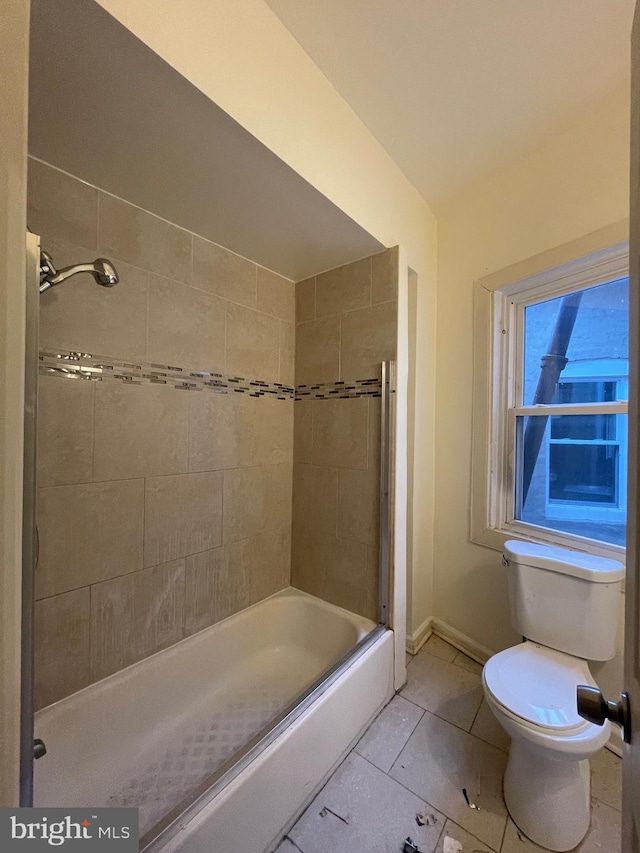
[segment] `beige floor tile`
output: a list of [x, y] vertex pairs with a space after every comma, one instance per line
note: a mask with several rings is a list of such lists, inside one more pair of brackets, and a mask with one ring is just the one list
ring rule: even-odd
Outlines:
[[355, 751], [384, 772], [388, 772], [424, 713], [422, 709], [402, 698], [396, 695], [373, 722], [355, 747]]
[[453, 662], [457, 654], [457, 650], [445, 641], [436, 635], [432, 634], [420, 651], [433, 656], [440, 658], [449, 662]]
[[[502, 796], [502, 782], [507, 756], [500, 751], [430, 713], [426, 713], [419, 723], [391, 769], [390, 775], [490, 847], [499, 849], [507, 817], [506, 809]], [[467, 789], [471, 800], [480, 806], [480, 810], [473, 810], [468, 807], [462, 792], [463, 787]]]
[[421, 652], [408, 667], [408, 681], [401, 694], [405, 698], [425, 709], [469, 732], [483, 696], [480, 677], [440, 658]]
[[618, 810], [622, 809], [622, 760], [608, 749], [603, 749], [591, 759], [591, 793], [594, 798]]
[[483, 668], [483, 666], [468, 656], [461, 652], [458, 652], [453, 662], [457, 665], [469, 671], [481, 675]]
[[[401, 850], [405, 837], [410, 836], [424, 853], [434, 853], [445, 818], [432, 806], [410, 792], [357, 754], [351, 753], [287, 835], [303, 853], [382, 853]], [[415, 815], [426, 812], [435, 816], [436, 824], [419, 826]]]
[[[621, 814], [617, 810], [597, 801], [592, 801], [591, 826], [585, 838], [579, 846], [575, 849], [575, 853], [620, 853], [621, 847]], [[547, 853], [547, 849], [535, 844], [519, 832], [513, 821], [509, 818], [501, 853]]]
[[491, 848], [467, 832], [451, 820], [447, 820], [442, 834], [439, 841], [436, 853], [443, 853], [445, 841], [447, 837], [459, 842], [462, 846], [462, 853], [495, 853], [499, 848]]
[[484, 699], [481, 704], [471, 729], [471, 734], [508, 753], [510, 745], [510, 738], [495, 718]]

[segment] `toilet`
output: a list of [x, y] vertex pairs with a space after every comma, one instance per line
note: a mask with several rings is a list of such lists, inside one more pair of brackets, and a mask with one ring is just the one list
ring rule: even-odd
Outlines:
[[507, 569], [511, 620], [515, 629], [524, 636], [522, 643], [492, 656], [484, 666], [482, 678], [485, 698], [494, 716], [512, 739], [504, 781], [504, 797], [509, 814], [521, 832], [537, 844], [552, 851], [569, 851], [578, 845], [588, 831], [590, 820], [590, 771], [588, 759], [606, 744], [611, 730], [608, 720], [600, 727], [581, 718], [577, 712], [576, 687], [581, 684], [597, 686], [586, 661], [607, 661], [615, 656], [620, 595], [624, 572], [623, 563], [556, 547], [511, 540], [505, 543], [503, 563]]

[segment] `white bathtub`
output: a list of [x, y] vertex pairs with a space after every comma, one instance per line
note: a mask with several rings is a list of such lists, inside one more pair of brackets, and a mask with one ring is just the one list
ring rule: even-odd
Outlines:
[[[238, 750], [375, 627], [371, 621], [289, 588], [159, 653], [97, 683], [35, 714], [35, 734], [46, 742], [47, 755], [35, 762], [35, 806], [139, 806], [141, 837], [208, 779]], [[382, 673], [377, 673], [378, 687], [363, 696], [353, 722], [343, 734], [336, 761], [358, 732], [390, 696], [392, 680], [391, 644], [389, 640]], [[281, 804], [278, 818], [255, 836], [252, 846], [237, 849], [262, 851], [304, 801], [294, 795], [292, 802]], [[358, 661], [318, 699], [318, 708], [356, 673]], [[264, 762], [262, 755], [233, 780], [233, 790], [241, 791], [243, 775], [248, 780]], [[190, 832], [188, 823], [175, 840], [186, 851], [193, 848], [183, 845]], [[214, 799], [192, 823], [201, 827], [204, 813], [216, 808]], [[266, 750], [289, 741], [285, 733]], [[215, 799], [228, 804], [228, 792], [223, 791]], [[306, 773], [302, 795], [311, 791]], [[330, 768], [322, 768], [316, 786]], [[247, 818], [237, 815], [239, 826]], [[267, 784], [262, 796], [270, 797]], [[218, 830], [224, 822], [214, 821]]]

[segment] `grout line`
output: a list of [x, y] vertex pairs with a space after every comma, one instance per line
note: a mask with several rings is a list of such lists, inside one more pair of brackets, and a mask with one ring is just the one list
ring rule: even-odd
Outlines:
[[283, 840], [288, 840], [296, 850], [300, 851], [300, 853], [304, 853], [304, 852], [293, 840], [289, 834], [285, 834], [287, 835], [283, 836]]

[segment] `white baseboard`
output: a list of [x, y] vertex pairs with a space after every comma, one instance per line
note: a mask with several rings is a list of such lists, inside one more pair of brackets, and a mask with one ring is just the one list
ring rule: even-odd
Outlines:
[[406, 636], [406, 651], [410, 654], [415, 656], [429, 638], [433, 632], [432, 624], [433, 620], [433, 617], [428, 617], [418, 628], [414, 633]]
[[484, 664], [495, 652], [477, 642], [467, 635], [449, 625], [445, 622], [437, 617], [432, 617], [432, 632], [480, 664]]

